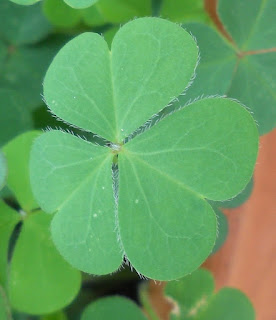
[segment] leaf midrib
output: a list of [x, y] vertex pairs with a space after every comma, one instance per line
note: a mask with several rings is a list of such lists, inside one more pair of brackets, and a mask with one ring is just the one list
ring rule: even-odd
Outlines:
[[[145, 166], [155, 171], [161, 175], [174, 183], [178, 185], [183, 189], [193, 194], [197, 197], [201, 199], [205, 200], [204, 196], [198, 193], [194, 190], [188, 187], [188, 186], [172, 177], [164, 172], [151, 165], [147, 162], [137, 155], [134, 158]], [[135, 154], [128, 150], [126, 154], [125, 153], [126, 157], [128, 155]], [[130, 163], [131, 163], [130, 159], [128, 159]]]

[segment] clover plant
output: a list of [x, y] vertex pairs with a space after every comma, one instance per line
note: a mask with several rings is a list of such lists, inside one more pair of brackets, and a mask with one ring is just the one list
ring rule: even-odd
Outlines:
[[101, 0], [94, 4], [94, 5], [84, 9], [76, 9], [67, 4], [62, 0], [44, 0], [43, 6], [45, 14], [51, 23], [58, 27], [72, 27], [78, 25], [82, 22], [89, 26], [101, 26], [109, 23], [117, 24], [124, 23], [135, 17], [146, 16], [151, 15], [151, 0]]
[[178, 319], [185, 320], [191, 319], [196, 320], [232, 320], [234, 319], [255, 320], [255, 313], [251, 303], [245, 295], [240, 291], [236, 289], [228, 287], [223, 288], [217, 292], [214, 292], [214, 280], [212, 275], [209, 271], [202, 269], [198, 269], [198, 270], [182, 279], [179, 281], [173, 281], [168, 283], [165, 288], [165, 294], [173, 304], [170, 319], [174, 320]]
[[194, 1], [186, 0], [173, 0], [175, 1], [167, 0], [162, 0], [161, 3], [160, 12], [160, 16], [168, 19], [175, 22], [182, 22], [180, 23], [191, 21], [205, 22], [209, 23], [210, 19], [207, 13], [204, 9], [204, 0], [192, 0]]
[[123, 297], [118, 296], [103, 298], [98, 300], [89, 305], [84, 311], [82, 315], [81, 320], [99, 319], [104, 320], [114, 319], [115, 320], [120, 320], [124, 318], [126, 319], [141, 320], [145, 320], [147, 319], [145, 315], [143, 315], [142, 310], [140, 310], [138, 306], [130, 300]]
[[[237, 319], [250, 320], [255, 320], [255, 313], [251, 303], [245, 295], [240, 291], [236, 289], [228, 287], [223, 288], [216, 293], [214, 289], [214, 280], [212, 274], [208, 271], [204, 269], [200, 269], [178, 281], [172, 281], [166, 284], [165, 289], [165, 293], [166, 297], [172, 306], [169, 318], [171, 320], [220, 320], [222, 319], [229, 320]], [[140, 308], [129, 300], [123, 297], [117, 296], [111, 296], [106, 298], [97, 300], [86, 307], [82, 315], [81, 320], [99, 319], [103, 320], [114, 319], [134, 319], [140, 320], [147, 319]], [[160, 319], [151, 305], [146, 310], [147, 314], [150, 314], [150, 319], [156, 320]], [[142, 301], [143, 308], [145, 306]]]
[[[72, 40], [58, 53], [47, 72], [44, 83], [44, 97], [51, 111], [60, 118], [85, 130], [96, 133], [108, 141], [105, 146], [97, 145], [70, 134], [56, 130], [44, 133], [35, 141], [31, 156], [31, 182], [36, 199], [43, 210], [55, 214], [51, 226], [53, 241], [67, 261], [80, 270], [94, 274], [106, 274], [118, 269], [124, 259], [129, 261], [138, 272], [150, 278], [165, 280], [180, 278], [196, 269], [211, 252], [215, 242], [217, 226], [216, 217], [212, 208], [205, 199], [224, 200], [235, 196], [246, 186], [252, 175], [258, 148], [258, 134], [255, 123], [249, 112], [236, 101], [218, 97], [207, 98], [190, 103], [152, 126], [150, 119], [182, 93], [191, 82], [198, 60], [198, 49], [192, 37], [180, 27], [168, 21], [157, 18], [141, 18], [125, 24], [115, 36], [110, 52], [103, 38], [94, 33], [85, 33]], [[136, 134], [136, 129], [142, 126], [143, 130]]]
[[[40, 314], [52, 312], [58, 310], [71, 302], [78, 292], [80, 285], [80, 273], [69, 265], [60, 255], [56, 249], [51, 239], [49, 228], [51, 217], [40, 210], [33, 196], [30, 188], [28, 164], [30, 147], [34, 139], [41, 133], [33, 131], [19, 136], [7, 144], [3, 149], [6, 156], [9, 170], [7, 180], [7, 184], [16, 197], [19, 205], [18, 212], [4, 202], [0, 201], [0, 239], [1, 243], [0, 284], [6, 289], [9, 301], [12, 307], [17, 310], [32, 314]], [[11, 261], [9, 257], [9, 244], [16, 225], [20, 232], [14, 246]]]
[[230, 40], [225, 37], [216, 29], [203, 24], [197, 23], [184, 24], [184, 28], [190, 31], [196, 38], [200, 48], [201, 60], [197, 72], [197, 77], [194, 84], [188, 92], [186, 96], [182, 97], [180, 103], [185, 103], [188, 99], [193, 99], [201, 95], [224, 94], [239, 100], [250, 108], [257, 122], [260, 134], [264, 134], [275, 128], [276, 124], [275, 90], [276, 84], [275, 80], [276, 78], [275, 68], [270, 67], [276, 63], [276, 35], [275, 28], [271, 27], [275, 18], [276, 4], [274, 0], [263, 1], [259, 0], [230, 1], [226, 0], [220, 0], [218, 3], [218, 14], [225, 28], [229, 35]]
[[[98, 1], [99, 0], [64, 0], [68, 5], [74, 8], [79, 8], [77, 9], [86, 8], [92, 5]], [[41, 0], [10, 0], [13, 2], [20, 5], [31, 5], [36, 3]]]
[[225, 288], [215, 291], [213, 276], [204, 269], [196, 269], [222, 246], [228, 234], [228, 220], [221, 209], [241, 206], [250, 196], [254, 185], [253, 172], [258, 151], [258, 136], [267, 133], [275, 127], [275, 81], [276, 37], [274, 25], [275, 0], [217, 0], [217, 17], [221, 25], [207, 14], [204, 6], [212, 1], [194, 0], [0, 0], [0, 274], [0, 320], [38, 320], [143, 319], [160, 320], [159, 312], [153, 308], [148, 282], [138, 277], [169, 281], [165, 287], [165, 295], [171, 306], [170, 319], [217, 320], [254, 320], [255, 315], [251, 304], [244, 294], [233, 288]]

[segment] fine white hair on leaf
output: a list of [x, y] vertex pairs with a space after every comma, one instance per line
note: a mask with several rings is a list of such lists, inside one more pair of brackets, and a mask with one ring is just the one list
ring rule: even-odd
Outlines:
[[120, 235], [120, 231], [118, 215], [118, 207], [119, 187], [119, 170], [118, 165], [113, 163], [112, 166], [111, 170], [112, 178], [112, 182], [113, 192], [115, 204], [115, 209], [114, 207], [115, 213], [115, 226], [114, 231], [116, 234], [116, 238], [120, 248], [121, 253], [124, 255], [125, 255], [124, 247], [123, 246]]
[[[45, 102], [47, 109], [47, 110], [51, 115], [54, 118], [58, 121], [62, 122], [63, 123], [69, 127], [77, 130], [81, 132], [87, 133], [93, 135], [93, 138], [98, 138], [102, 142], [101, 144], [93, 140], [94, 141], [88, 141], [87, 137], [81, 135], [72, 131], [67, 131], [73, 135], [78, 137], [90, 143], [92, 143], [99, 146], [106, 147], [108, 146], [109, 141], [97, 134], [92, 132], [92, 131], [84, 129], [76, 125], [70, 123], [56, 115], [50, 107], [46, 102], [45, 98], [42, 96], [44, 102]], [[60, 131], [65, 131], [61, 128], [59, 128]]]
[[126, 254], [124, 256], [124, 260], [123, 260], [125, 265], [129, 267], [132, 272], [136, 272], [140, 279], [144, 280], [148, 280], [148, 278], [138, 271], [131, 263], [128, 258]]
[[258, 122], [254, 116], [254, 111], [248, 106], [243, 103], [239, 100], [235, 98], [229, 97], [227, 97], [228, 99], [238, 103], [244, 107], [252, 116], [255, 122], [256, 126], [260, 127], [259, 126], [259, 123]]

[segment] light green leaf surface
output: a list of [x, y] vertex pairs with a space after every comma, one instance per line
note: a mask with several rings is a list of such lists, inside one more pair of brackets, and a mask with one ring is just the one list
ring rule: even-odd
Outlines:
[[5, 157], [1, 150], [0, 151], [0, 190], [1, 190], [5, 182], [7, 174], [7, 166]]
[[175, 22], [196, 22], [194, 21], [203, 22], [209, 22], [210, 18], [204, 8], [204, 0], [163, 0], [161, 5], [160, 16]]
[[41, 3], [39, 3], [29, 7], [26, 7], [15, 4], [10, 1], [4, 0], [0, 0], [0, 38], [4, 40], [11, 45], [15, 45], [16, 46], [24, 44], [30, 44], [35, 43], [44, 38], [48, 35], [51, 30], [51, 26], [46, 19], [42, 13], [41, 7]]
[[66, 4], [67, 4], [73, 8], [80, 9], [86, 8], [92, 6], [90, 5], [94, 5], [97, 1], [98, 3], [98, 0], [64, 0]]
[[221, 98], [207, 98], [195, 102], [174, 113], [154, 126], [149, 130], [132, 140], [124, 147], [125, 153], [122, 153], [122, 157], [131, 158], [136, 162], [145, 162], [144, 166], [161, 172], [182, 184], [187, 189], [194, 193], [198, 197], [214, 200], [225, 200], [238, 194], [248, 183], [252, 175], [257, 155], [258, 145], [258, 133], [253, 119], [249, 112], [238, 103], [229, 99]]
[[178, 281], [169, 282], [165, 288], [165, 293], [174, 303], [174, 307], [171, 313], [170, 320], [192, 320], [231, 320], [235, 319], [248, 320], [255, 320], [254, 310], [250, 301], [242, 292], [236, 289], [228, 288], [224, 288], [214, 294], [214, 281], [210, 272], [204, 269], [200, 269]]
[[274, 27], [275, 21], [276, 4], [275, 0], [242, 0], [244, 1], [236, 0], [231, 1], [225, 0], [219, 0], [218, 13], [226, 29], [230, 34], [238, 45], [239, 48], [243, 51], [265, 49], [276, 47], [276, 28]]
[[224, 243], [227, 237], [228, 233], [228, 222], [226, 217], [223, 212], [214, 206], [213, 207], [213, 208], [216, 214], [217, 220], [217, 236], [215, 244], [212, 250], [211, 254], [213, 254], [219, 250]]
[[98, 6], [97, 4], [82, 10], [82, 17], [83, 21], [86, 25], [94, 27], [95, 26], [101, 26], [107, 22], [102, 12]]
[[39, 319], [42, 320], [66, 320], [68, 319], [66, 315], [63, 311], [59, 311], [57, 312], [43, 316]]
[[103, 16], [105, 20], [111, 23], [123, 23], [128, 21], [134, 18], [146, 16], [151, 16], [151, 0], [100, 0], [96, 5], [96, 6]]
[[127, 257], [135, 268], [141, 273], [149, 277], [161, 280], [180, 277], [196, 269], [211, 251], [215, 241], [216, 233], [216, 221], [213, 211], [205, 202], [203, 198], [216, 199], [226, 199], [235, 195], [247, 184], [252, 174], [256, 158], [258, 146], [256, 142], [258, 135], [254, 122], [250, 114], [237, 103], [230, 100], [219, 98], [212, 98], [198, 101], [171, 115], [146, 132], [135, 138], [123, 147], [123, 151], [119, 156], [120, 187], [119, 202], [119, 222], [121, 238]]
[[71, 6], [66, 4], [63, 0], [46, 0], [43, 4], [44, 13], [51, 23], [56, 26], [66, 28], [75, 26], [82, 22], [89, 26], [100, 26], [106, 23], [121, 24], [138, 17], [151, 15], [151, 0], [102, 0], [93, 5], [83, 9], [76, 9]]
[[58, 211], [52, 222], [52, 234], [54, 242], [61, 253], [72, 265], [87, 273], [104, 274], [109, 273], [117, 269], [122, 261], [122, 254], [117, 240], [115, 220], [115, 201], [113, 195], [111, 169], [113, 155], [109, 148], [100, 147], [63, 132], [51, 131], [41, 136], [35, 141], [31, 159], [31, 180], [34, 193], [42, 208], [47, 212], [53, 212]]
[[10, 238], [13, 231], [16, 225], [20, 220], [20, 216], [16, 211], [12, 209], [1, 200], [0, 201], [0, 244], [1, 242], [0, 251], [0, 285], [4, 286], [5, 288], [7, 284], [8, 266], [7, 260], [8, 258], [8, 250]]
[[58, 27], [65, 27], [63, 28], [73, 27], [80, 23], [81, 19], [82, 12], [81, 10], [77, 10], [68, 5], [62, 0], [45, 0], [43, 3], [43, 10], [46, 16], [50, 22], [54, 25]]
[[49, 313], [60, 309], [68, 304], [74, 299], [78, 292], [80, 287], [80, 273], [65, 262], [56, 249], [52, 242], [49, 228], [51, 217], [43, 212], [39, 212], [29, 216], [24, 221], [21, 232], [15, 247], [10, 267], [9, 279], [9, 298], [13, 307], [18, 310], [32, 314], [38, 314]]
[[30, 150], [33, 143], [33, 140], [41, 134], [39, 131], [30, 131], [19, 136], [12, 140], [6, 145], [4, 146], [3, 151], [6, 157], [8, 166], [8, 170], [7, 184], [9, 188], [14, 194], [21, 207], [26, 213], [38, 207], [38, 205], [35, 200], [30, 186], [29, 167]]
[[22, 5], [31, 5], [36, 3], [41, 0], [9, 0], [17, 4]]
[[57, 27], [66, 28], [72, 27], [76, 26], [82, 22], [89, 26], [101, 26], [106, 22], [103, 16], [98, 7], [94, 5], [84, 9], [75, 9], [66, 4], [63, 0], [47, 0], [43, 2], [43, 10], [46, 16], [51, 23]]
[[[143, 18], [132, 21], [121, 28], [114, 38], [110, 55], [107, 45], [103, 38], [96, 34], [84, 33], [67, 44], [56, 56], [46, 75], [44, 85], [44, 93], [47, 103], [55, 114], [69, 122], [100, 135], [109, 140], [119, 142], [141, 125], [151, 116], [163, 108], [183, 91], [193, 73], [197, 58], [197, 49], [192, 37], [176, 25], [167, 21], [154, 18]], [[84, 115], [93, 113], [93, 119]], [[147, 50], [147, 55], [142, 54]]]
[[95, 319], [108, 320], [112, 319], [113, 320], [120, 320], [124, 319], [139, 320], [146, 320], [146, 318], [141, 311], [138, 306], [129, 299], [117, 296], [112, 296], [114, 297], [109, 297], [100, 299], [95, 302], [91, 303], [84, 311], [82, 315], [81, 320], [90, 320]]
[[0, 126], [1, 130], [0, 135], [0, 146], [4, 145], [4, 144], [17, 135], [32, 128], [32, 122], [30, 106], [27, 99], [23, 97], [14, 90], [6, 89], [0, 89]]
[[212, 209], [203, 199], [199, 198], [161, 170], [152, 166], [137, 156], [128, 156], [121, 153], [119, 161], [120, 178], [119, 211], [119, 222], [121, 239], [127, 258], [138, 272], [150, 278], [161, 280], [169, 280], [178, 278], [195, 270], [208, 256], [214, 245], [216, 234], [216, 219]]

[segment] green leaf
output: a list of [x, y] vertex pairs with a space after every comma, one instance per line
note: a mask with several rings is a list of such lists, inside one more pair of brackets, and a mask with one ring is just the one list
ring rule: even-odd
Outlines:
[[[237, 102], [229, 99], [221, 98], [206, 98], [195, 102], [174, 113], [150, 129], [129, 142], [123, 149], [122, 157], [131, 158], [135, 161], [145, 161], [148, 166], [152, 167], [180, 182], [188, 189], [200, 197], [212, 200], [226, 200], [238, 194], [248, 183], [252, 175], [257, 155], [258, 145], [258, 133], [253, 119], [249, 112]], [[186, 167], [190, 170], [182, 170]]]
[[246, 0], [241, 1], [237, 0], [230, 1], [226, 0], [219, 0], [218, 12], [224, 25], [242, 51], [249, 50], [268, 49], [276, 46], [276, 30], [273, 26], [275, 21], [276, 4], [274, 0], [254, 0], [256, 1]]
[[20, 216], [19, 215], [16, 211], [12, 209], [1, 200], [0, 201], [0, 244], [1, 242], [0, 251], [0, 285], [6, 287], [7, 283], [8, 269], [8, 250], [10, 238], [13, 231], [16, 225], [20, 220]]
[[5, 107], [0, 107], [0, 125], [1, 129], [0, 138], [0, 147], [6, 143], [17, 135], [32, 128], [32, 119], [30, 111], [30, 106], [27, 100], [15, 91], [8, 89], [0, 89], [0, 105]]
[[196, 40], [199, 46], [200, 56], [199, 64], [196, 70], [196, 78], [184, 96], [180, 96], [180, 105], [182, 105], [190, 99], [192, 100], [204, 95], [204, 96], [217, 95], [224, 95], [229, 88], [236, 63], [236, 54], [230, 44], [223, 39], [221, 35], [212, 28], [203, 24], [195, 23], [188, 24], [184, 24], [184, 28], [193, 34], [196, 38]]
[[83, 21], [86, 25], [91, 26], [100, 26], [105, 24], [105, 20], [102, 14], [99, 9], [96, 5], [83, 9], [75, 9], [69, 6], [62, 0], [47, 0], [43, 2], [43, 9], [46, 16], [51, 23], [55, 26], [65, 28], [77, 26], [79, 24]]
[[276, 125], [276, 110], [275, 106], [276, 100], [275, 90], [276, 86], [275, 74], [275, 68], [270, 67], [276, 63], [276, 29], [272, 27], [276, 8], [276, 4], [274, 0], [257, 0], [253, 3], [249, 0], [242, 1], [236, 0], [230, 2], [226, 0], [220, 0], [218, 10], [219, 15], [225, 27], [236, 43], [238, 47], [236, 50], [238, 55], [236, 72], [233, 77], [230, 88], [227, 91], [227, 95], [238, 99], [252, 110], [255, 118], [259, 125], [260, 134], [266, 133], [273, 129]]
[[[137, 271], [155, 279], [173, 279], [178, 278], [196, 269], [211, 252], [216, 236], [216, 218], [212, 208], [205, 199], [224, 200], [239, 193], [251, 178], [257, 154], [258, 144], [258, 132], [254, 121], [249, 112], [238, 103], [228, 99], [216, 98], [204, 99], [187, 106], [151, 127], [151, 121], [147, 122], [139, 134], [127, 136], [156, 112], [166, 106], [173, 98], [181, 93], [189, 81], [197, 60], [197, 49], [191, 37], [181, 28], [168, 21], [156, 18], [141, 18], [133, 21], [122, 27], [112, 42], [112, 64], [106, 43], [98, 35], [86, 33], [73, 40], [60, 51], [50, 67], [45, 80], [45, 97], [52, 110], [67, 121], [110, 139], [109, 148], [100, 147], [66, 133], [55, 131], [43, 134], [35, 141], [31, 156], [31, 182], [38, 202], [45, 211], [51, 213], [57, 212], [53, 219], [51, 230], [54, 242], [61, 253], [72, 265], [86, 272], [100, 274], [111, 272], [118, 268], [124, 255]], [[111, 170], [113, 158], [114, 200], [112, 189]], [[116, 162], [119, 167], [119, 178], [116, 168]], [[125, 144], [120, 140], [126, 137]]]
[[1, 150], [0, 153], [0, 188], [1, 190], [5, 182], [7, 174], [7, 169], [6, 160], [4, 155]]
[[64, 28], [72, 27], [76, 26], [81, 20], [81, 16], [82, 12], [83, 11], [74, 9], [66, 4], [63, 0], [45, 0], [43, 3], [43, 10], [46, 16], [50, 22], [54, 25], [58, 27], [66, 27]]
[[47, 315], [41, 317], [40, 320], [66, 320], [68, 319], [66, 315], [63, 311], [60, 311]]
[[100, 299], [95, 302], [91, 303], [84, 311], [82, 315], [81, 320], [89, 320], [93, 319], [110, 320], [110, 319], [117, 320], [127, 319], [138, 320], [146, 320], [146, 318], [136, 304], [129, 299], [117, 296], [112, 296], [114, 297], [109, 297]]
[[33, 190], [42, 208], [47, 212], [53, 212], [58, 211], [52, 222], [52, 236], [57, 247], [64, 257], [74, 266], [85, 272], [99, 274], [109, 273], [117, 269], [122, 261], [122, 255], [115, 230], [115, 204], [112, 187], [111, 167], [113, 155], [110, 149], [94, 145], [69, 134], [57, 131], [51, 131], [44, 134], [35, 141], [31, 159], [31, 178]]
[[123, 23], [128, 21], [136, 17], [151, 16], [151, 0], [100, 0], [96, 5], [96, 6], [103, 16], [105, 20], [111, 23]]
[[276, 69], [270, 66], [276, 65], [276, 52], [272, 52], [270, 53], [251, 55], [246, 56], [240, 60], [230, 88], [228, 92], [229, 96], [238, 99], [252, 110], [254, 118], [255, 118], [259, 127], [260, 134], [266, 133], [273, 129], [276, 125]]
[[179, 101], [174, 102], [173, 108], [181, 106], [190, 99], [192, 100], [203, 95], [213, 95], [217, 94], [229, 96], [239, 100], [247, 106], [252, 112], [259, 126], [259, 130], [260, 134], [264, 134], [276, 126], [276, 107], [275, 109], [276, 98], [275, 94], [276, 82], [275, 68], [270, 67], [275, 64], [276, 58], [276, 52], [271, 52], [248, 55], [244, 55], [236, 49], [216, 31], [210, 27], [195, 23], [185, 24], [184, 27], [191, 32], [196, 37], [199, 47], [201, 58], [196, 72], [197, 76], [194, 82], [185, 95], [180, 97]]
[[228, 233], [228, 222], [226, 217], [221, 210], [220, 210], [214, 206], [213, 207], [213, 208], [216, 214], [217, 220], [217, 226], [218, 224], [217, 232], [217, 236], [216, 240], [215, 245], [212, 250], [211, 254], [213, 254], [219, 250], [224, 243], [227, 237]]
[[100, 9], [97, 5], [94, 5], [90, 7], [82, 10], [82, 18], [84, 23], [89, 26], [100, 26], [106, 23], [107, 22], [103, 15], [103, 14]]
[[[65, 120], [89, 131], [95, 132], [108, 140], [119, 142], [141, 125], [151, 116], [163, 108], [183, 91], [193, 73], [197, 58], [197, 49], [192, 37], [178, 26], [167, 21], [154, 18], [141, 18], [127, 24], [119, 30], [114, 39], [112, 45], [111, 56], [104, 38], [96, 34], [84, 33], [70, 42], [58, 53], [47, 72], [44, 84], [44, 93], [47, 103], [53, 112]], [[93, 118], [84, 116], [93, 113]], [[146, 49], [147, 55], [142, 54]], [[141, 109], [141, 105], [147, 106]], [[153, 36], [158, 39], [153, 40]], [[181, 52], [186, 52], [185, 56]]]
[[252, 305], [248, 298], [240, 291], [236, 289], [232, 288], [223, 288], [214, 296], [209, 305], [206, 309], [198, 318], [200, 320], [231, 320], [236, 319], [251, 320], [255, 320], [255, 313]]
[[170, 301], [174, 303], [174, 307], [171, 315], [171, 319], [192, 319], [197, 318], [195, 316], [203, 310], [213, 294], [214, 288], [214, 280], [212, 274], [208, 271], [204, 269], [199, 269], [187, 276], [177, 281], [172, 281], [167, 283], [165, 289], [165, 294]]
[[41, 3], [39, 3], [29, 7], [20, 6], [13, 3], [9, 1], [4, 0], [0, 0], [0, 19], [1, 23], [0, 28], [0, 37], [4, 40], [11, 45], [15, 45], [30, 44], [35, 43], [44, 38], [48, 35], [51, 30], [51, 27], [47, 20], [42, 13], [41, 7]]
[[[210, 252], [215, 242], [216, 224], [213, 212], [203, 199], [226, 199], [235, 195], [246, 185], [252, 174], [257, 154], [257, 140], [258, 134], [252, 118], [248, 112], [234, 101], [218, 98], [211, 98], [198, 101], [171, 115], [147, 131], [126, 144], [119, 156], [120, 184], [119, 205], [119, 222], [121, 238], [127, 257], [135, 268], [144, 275], [157, 279], [171, 279], [182, 276], [196, 269]], [[128, 213], [131, 207], [134, 214]], [[233, 145], [232, 141], [240, 141]], [[153, 180], [155, 184], [154, 189], [152, 185]], [[173, 258], [174, 264], [170, 265]]]
[[249, 196], [250, 197], [253, 190], [253, 186], [254, 184], [253, 177], [244, 189], [243, 189], [241, 193], [240, 193], [235, 197], [231, 199], [224, 201], [212, 202], [215, 206], [225, 208], [234, 208], [238, 207], [248, 200]]
[[199, 269], [190, 275], [176, 282], [170, 282], [166, 285], [165, 292], [169, 299], [174, 302], [174, 307], [171, 314], [171, 320], [175, 320], [179, 319], [183, 320], [187, 320], [191, 319], [196, 320], [231, 320], [235, 319], [250, 320], [255, 320], [254, 310], [248, 298], [239, 290], [230, 288], [223, 288], [217, 293], [213, 293], [214, 287], [214, 281], [210, 272], [203, 269]]
[[21, 207], [26, 213], [30, 212], [38, 207], [38, 205], [35, 200], [30, 186], [29, 167], [30, 150], [33, 143], [34, 138], [40, 135], [40, 131], [31, 131], [21, 135], [17, 137], [11, 141], [3, 148], [7, 161], [9, 172], [8, 170], [7, 185], [12, 191], [16, 197]]
[[64, 0], [66, 4], [67, 4], [73, 8], [80, 9], [89, 7], [99, 1], [97, 0]]
[[12, 306], [17, 309], [26, 313], [37, 314], [49, 313], [60, 309], [68, 304], [74, 299], [78, 292], [80, 287], [80, 273], [67, 264], [60, 255], [52, 242], [49, 229], [51, 217], [43, 212], [41, 212], [28, 216], [24, 221], [21, 232], [15, 247], [10, 267], [9, 282], [9, 296]]
[[119, 24], [124, 23], [134, 18], [142, 16], [147, 16], [151, 15], [151, 0], [102, 0], [87, 8], [81, 9], [75, 9], [68, 5], [62, 0], [46, 0], [44, 3], [44, 13], [52, 24], [58, 27], [64, 27], [66, 28], [75, 26], [82, 21], [89, 26], [101, 26], [106, 23], [112, 23]]
[[36, 3], [40, 1], [41, 0], [9, 0], [17, 4], [22, 5], [31, 5]]
[[192, 22], [196, 21], [201, 22], [209, 22], [210, 18], [204, 8], [204, 0], [163, 0], [160, 12], [160, 16], [176, 22], [188, 22], [192, 21]]

